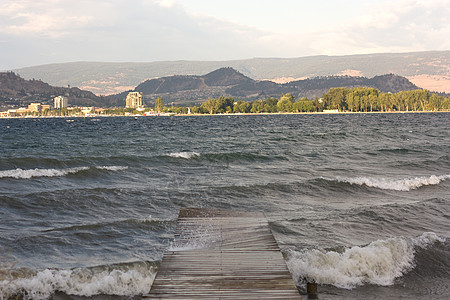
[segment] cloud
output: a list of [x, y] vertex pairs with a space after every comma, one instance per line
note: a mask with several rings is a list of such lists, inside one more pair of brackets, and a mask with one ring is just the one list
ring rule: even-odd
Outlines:
[[[213, 16], [199, 13], [178, 0], [39, 0], [1, 0], [0, 5], [0, 51], [2, 58], [0, 69], [20, 67], [45, 63], [87, 60], [92, 61], [149, 61], [172, 60], [224, 60], [257, 57], [296, 57], [308, 55], [328, 54], [333, 55], [381, 52], [401, 52], [427, 50], [441, 50], [450, 48], [450, 40], [443, 38], [450, 35], [450, 25], [447, 19], [450, 14], [448, 0], [429, 0], [371, 1], [363, 5], [360, 1], [349, 0], [328, 8], [323, 14], [308, 18], [308, 22], [302, 22], [302, 16], [307, 16], [309, 11], [295, 1], [289, 2], [289, 6], [298, 5], [289, 19], [298, 11], [300, 18], [289, 23], [281, 12], [287, 6], [277, 6], [276, 14], [268, 16], [264, 26], [258, 23], [262, 18], [251, 18], [245, 24], [228, 20], [226, 12], [221, 16], [217, 13]], [[284, 30], [281, 25], [271, 28], [268, 24], [293, 24]], [[268, 9], [254, 11], [266, 14]], [[276, 6], [278, 2], [266, 2]], [[341, 5], [343, 12], [336, 11]], [[312, 10], [317, 13], [315, 5]]]
[[[251, 57], [264, 53], [271, 47], [264, 39], [265, 33], [257, 29], [214, 18], [189, 14], [184, 8], [173, 1], [143, 0], [136, 1], [114, 0], [98, 0], [94, 2], [85, 0], [44, 0], [40, 1], [28, 0], [6, 0], [0, 3], [0, 40], [10, 41], [5, 43], [0, 43], [0, 50], [16, 60], [21, 56], [20, 64], [25, 64], [28, 59], [34, 58], [36, 62], [53, 62], [83, 60], [120, 61], [146, 61], [188, 59], [207, 60], [216, 60]], [[21, 49], [13, 46], [21, 39]]]
[[361, 53], [386, 52], [402, 52], [428, 50], [446, 50], [450, 48], [450, 41], [442, 37], [450, 36], [450, 24], [447, 19], [450, 14], [450, 6], [448, 1], [438, 0], [421, 1], [413, 0], [402, 0], [378, 3], [367, 7], [367, 12], [356, 18], [337, 27], [335, 31], [330, 33], [334, 45], [338, 45], [342, 52]]
[[0, 33], [15, 36], [29, 36], [36, 35], [49, 38], [58, 38], [69, 33], [75, 29], [82, 28], [88, 26], [93, 17], [85, 14], [79, 11], [69, 9], [74, 7], [70, 5], [66, 7], [64, 3], [60, 1], [15, 1], [5, 0], [0, 5], [0, 12], [1, 20]]

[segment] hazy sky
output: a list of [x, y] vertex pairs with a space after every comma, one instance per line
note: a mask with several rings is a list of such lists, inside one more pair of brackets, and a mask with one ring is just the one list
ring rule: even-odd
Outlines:
[[251, 0], [75, 0], [0, 0], [0, 70], [50, 63], [80, 61], [148, 62], [166, 60], [226, 60], [259, 57], [297, 57], [315, 55], [338, 55], [389, 52], [403, 52], [450, 49], [450, 0]]

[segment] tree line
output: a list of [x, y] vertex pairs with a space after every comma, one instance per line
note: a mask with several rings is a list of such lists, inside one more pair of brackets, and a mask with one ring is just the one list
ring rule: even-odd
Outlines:
[[332, 110], [342, 112], [384, 112], [407, 111], [440, 111], [450, 109], [450, 99], [435, 93], [431, 93], [427, 90], [418, 90], [404, 91], [396, 93], [383, 93], [374, 88], [362, 87], [355, 88], [332, 88], [320, 98], [310, 99], [305, 97], [297, 99], [289, 93], [281, 95], [280, 98], [270, 97], [264, 100], [256, 100], [252, 102], [242, 101], [236, 101], [230, 97], [221, 97], [217, 99], [209, 99], [197, 106], [185, 107], [162, 107], [162, 100], [157, 101], [159, 111], [177, 113], [185, 113], [190, 112], [196, 114], [252, 113], [307, 112], [322, 112], [326, 110]]

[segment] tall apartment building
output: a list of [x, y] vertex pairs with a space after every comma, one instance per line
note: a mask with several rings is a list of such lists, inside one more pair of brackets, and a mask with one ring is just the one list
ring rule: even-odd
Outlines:
[[143, 107], [143, 96], [142, 92], [129, 92], [126, 98], [126, 108], [139, 108]]
[[68, 102], [67, 98], [66, 98], [62, 96], [59, 96], [54, 98], [54, 108], [57, 109], [66, 108], [68, 106]]

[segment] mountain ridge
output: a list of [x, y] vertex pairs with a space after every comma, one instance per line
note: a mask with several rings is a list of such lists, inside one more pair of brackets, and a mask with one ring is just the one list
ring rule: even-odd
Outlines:
[[[392, 74], [376, 76], [372, 78], [344, 76], [335, 76], [321, 77], [295, 81], [284, 84], [278, 84], [271, 81], [251, 79], [240, 72], [229, 67], [218, 69], [202, 76], [194, 75], [178, 75], [146, 80], [137, 86], [133, 91], [142, 92], [146, 101], [154, 103], [159, 96], [166, 102], [183, 105], [197, 103], [211, 98], [230, 97], [240, 100], [246, 100], [251, 101], [257, 99], [269, 97], [278, 97], [282, 94], [289, 93], [296, 98], [308, 97], [309, 98], [320, 97], [332, 87], [372, 87], [384, 92], [395, 93], [404, 90], [420, 89], [404, 77]], [[108, 96], [117, 100], [125, 98], [128, 91], [114, 95]]]
[[61, 95], [68, 97], [70, 105], [107, 107], [124, 106], [126, 96], [129, 91], [135, 91], [144, 93], [144, 100], [148, 106], [152, 106], [157, 97], [162, 97], [166, 104], [171, 103], [184, 106], [192, 104], [198, 104], [208, 99], [223, 97], [231, 97], [236, 100], [249, 100], [264, 99], [270, 96], [278, 98], [281, 94], [289, 93], [296, 98], [308, 97], [310, 99], [320, 97], [334, 87], [372, 87], [384, 92], [395, 93], [401, 91], [420, 89], [407, 79], [398, 75], [390, 74], [375, 76], [371, 78], [346, 76], [326, 76], [295, 81], [283, 84], [278, 84], [271, 81], [255, 80], [232, 68], [227, 67], [215, 70], [204, 75], [177, 75], [147, 80], [141, 83], [131, 90], [109, 96], [98, 96], [89, 91], [85, 91], [75, 87], [55, 87], [36, 79], [26, 80], [12, 72], [0, 73], [0, 106], [24, 106], [32, 102], [41, 102], [45, 104], [52, 104], [53, 97]]
[[[450, 50], [443, 51], [430, 51], [403, 53], [387, 53], [334, 56], [319, 55], [294, 58], [258, 58], [224, 61], [187, 61], [187, 60], [138, 63], [90, 62], [78, 62], [42, 65], [12, 70], [26, 79], [38, 78], [55, 86], [65, 86], [70, 85], [91, 91], [98, 95], [115, 94], [132, 89], [145, 80], [175, 75], [193, 75], [206, 74], [222, 67], [231, 67], [239, 71], [246, 76], [258, 80], [275, 80], [279, 78], [311, 78], [321, 76], [328, 76], [351, 73], [369, 77], [391, 73], [406, 77], [422, 88], [427, 88], [434, 91], [442, 92], [450, 88]], [[428, 78], [427, 85], [418, 84]]]

